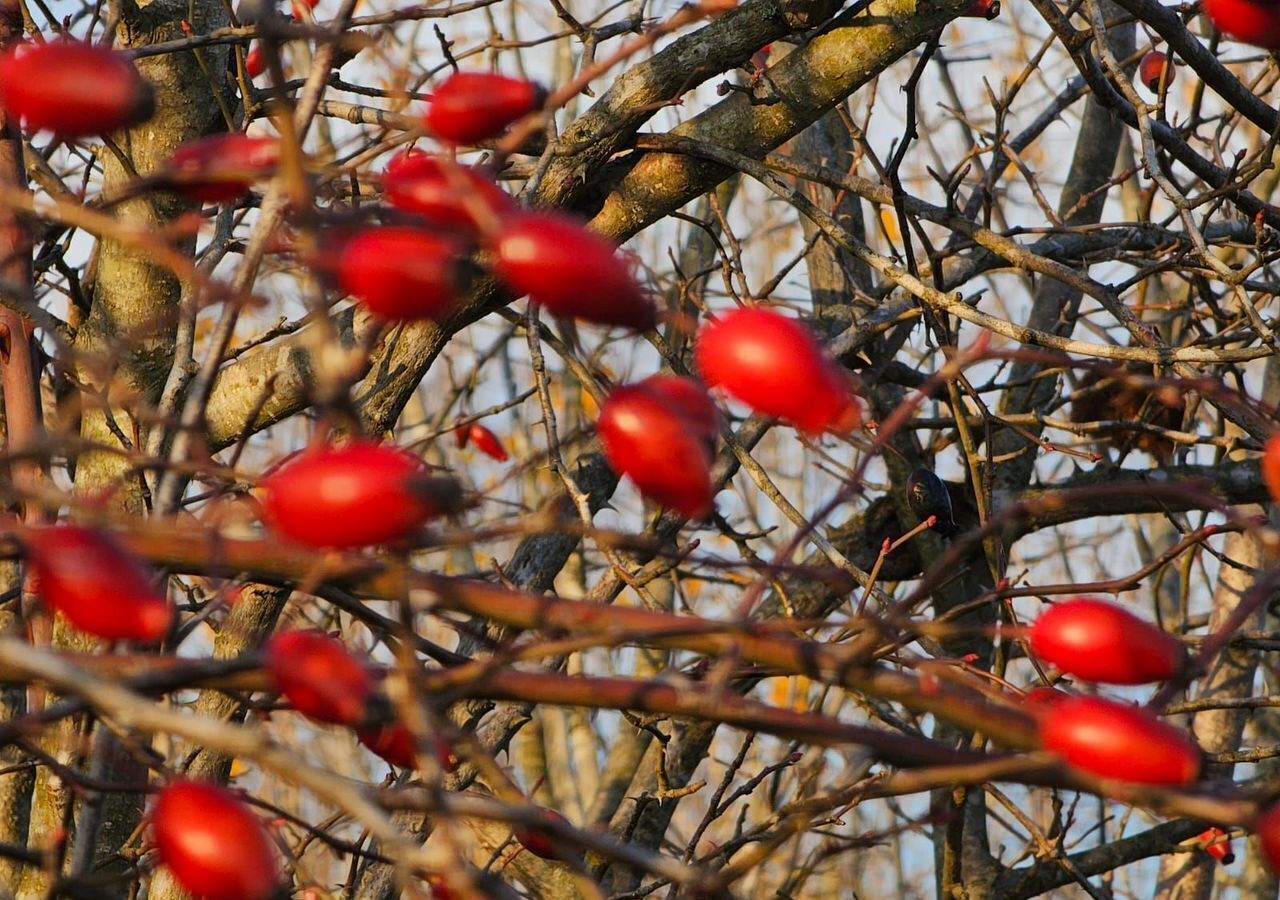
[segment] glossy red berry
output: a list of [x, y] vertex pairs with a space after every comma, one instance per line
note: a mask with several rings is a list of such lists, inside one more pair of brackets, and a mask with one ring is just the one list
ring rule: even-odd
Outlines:
[[[656, 387], [648, 380], [614, 389], [602, 407], [597, 427], [609, 463], [616, 471], [629, 477], [642, 494], [691, 518], [702, 519], [712, 512], [715, 490], [711, 476], [713, 460], [710, 437], [716, 433], [706, 423], [703, 405], [693, 397], [693, 391], [702, 390], [694, 383], [677, 388], [664, 377]], [[682, 397], [673, 403], [672, 396]]]
[[[572, 857], [573, 851], [563, 847], [560, 839], [535, 827], [518, 826], [513, 831], [516, 840], [529, 852], [541, 858], [549, 860], [564, 860]], [[571, 824], [564, 816], [553, 810], [544, 808], [540, 815], [549, 822], [565, 825]]]
[[430, 477], [426, 465], [417, 457], [393, 446], [357, 441], [341, 447], [324, 447], [303, 451], [266, 477], [261, 483], [264, 517], [270, 526], [285, 537], [308, 546], [343, 548], [369, 546], [407, 539], [431, 519], [456, 509], [457, 497], [452, 482]]
[[1205, 852], [1225, 866], [1234, 863], [1235, 857], [1229, 837], [1228, 832], [1220, 828], [1212, 827], [1199, 834], [1198, 839]]
[[[359, 742], [385, 761], [400, 768], [413, 769], [417, 767], [416, 751], [417, 744], [411, 731], [401, 723], [393, 723], [382, 727], [357, 731]], [[437, 762], [445, 772], [454, 772], [461, 762], [447, 741], [438, 737], [428, 737], [427, 745], [434, 753]]]
[[1280, 6], [1271, 0], [1204, 0], [1203, 10], [1217, 29], [1233, 39], [1267, 49], [1280, 49]]
[[660, 398], [692, 428], [698, 436], [714, 448], [720, 433], [721, 419], [719, 410], [703, 385], [694, 379], [682, 376], [658, 374], [648, 377], [637, 385]]
[[475, 72], [458, 72], [449, 77], [435, 89], [424, 119], [427, 130], [438, 139], [455, 144], [474, 143], [498, 135], [510, 124], [539, 108], [542, 102], [542, 90], [532, 82], [495, 74]]
[[1000, 0], [976, 0], [962, 13], [962, 17], [972, 17], [993, 20], [999, 16], [1001, 8]]
[[1078, 598], [1054, 604], [1042, 613], [1031, 629], [1030, 642], [1035, 655], [1066, 673], [1094, 682], [1129, 685], [1166, 680], [1181, 672], [1187, 661], [1186, 649], [1176, 638], [1115, 604], [1091, 598]]
[[245, 67], [247, 75], [251, 79], [257, 78], [265, 72], [266, 68], [265, 56], [263, 51], [259, 46], [255, 46], [246, 54], [245, 61]]
[[488, 428], [478, 423], [472, 423], [469, 427], [469, 440], [476, 448], [486, 455], [500, 462], [508, 461], [509, 456], [498, 437]]
[[420, 229], [406, 227], [378, 227], [364, 230], [350, 239], [343, 248], [337, 262], [338, 281], [343, 291], [359, 299], [370, 312], [383, 319], [396, 320], [440, 319], [454, 307], [462, 285], [461, 264], [458, 244], [449, 239]]
[[267, 646], [268, 669], [278, 689], [293, 708], [315, 721], [352, 726], [359, 724], [365, 718], [368, 702], [375, 692], [375, 680], [368, 667], [349, 652], [339, 639], [319, 632], [307, 630], [291, 630], [275, 635]]
[[641, 330], [652, 327], [656, 319], [654, 307], [611, 241], [567, 217], [556, 213], [529, 213], [512, 218], [493, 240], [495, 274], [514, 293], [528, 296], [556, 316], [579, 318], [603, 325], [616, 325]]
[[183, 888], [204, 900], [266, 900], [274, 896], [280, 881], [278, 862], [271, 840], [261, 822], [249, 807], [228, 790], [214, 785], [178, 780], [159, 792], [152, 815], [152, 829], [160, 858]]
[[1063, 757], [1071, 766], [1098, 777], [1147, 784], [1170, 785], [1189, 785], [1198, 779], [1201, 762], [1199, 748], [1186, 733], [1166, 723], [1145, 709], [1096, 697], [1071, 697], [1057, 704], [1050, 713], [1039, 719], [1040, 735], [1044, 748]]
[[513, 199], [487, 176], [470, 167], [443, 163], [435, 156], [421, 151], [413, 150], [394, 157], [388, 164], [381, 179], [387, 202], [395, 208], [422, 216], [436, 226], [477, 232], [489, 222], [503, 218], [516, 209]]
[[1171, 86], [1176, 78], [1177, 68], [1165, 53], [1158, 51], [1152, 51], [1145, 55], [1141, 61], [1138, 73], [1139, 79], [1151, 93], [1159, 93], [1162, 78], [1166, 87]]
[[1280, 504], [1280, 433], [1270, 438], [1265, 446], [1264, 452], [1261, 462], [1261, 468], [1262, 476], [1274, 502]]
[[48, 130], [64, 138], [93, 136], [146, 121], [154, 113], [154, 98], [150, 87], [127, 57], [108, 49], [75, 42], [55, 42], [46, 44], [22, 44], [0, 55], [0, 105], [9, 115], [19, 117], [31, 131]]
[[184, 144], [171, 156], [167, 167], [175, 191], [191, 199], [207, 203], [223, 203], [237, 201], [247, 193], [253, 183], [271, 176], [280, 162], [280, 145], [278, 139], [237, 134], [222, 134], [199, 139]]
[[1253, 825], [1252, 830], [1257, 835], [1262, 852], [1270, 869], [1273, 873], [1280, 874], [1280, 801], [1265, 809]]
[[125, 639], [153, 643], [166, 637], [173, 622], [174, 609], [147, 569], [112, 537], [103, 532], [71, 524], [29, 530], [23, 537], [35, 577], [35, 589], [47, 606], [61, 614], [75, 629], [111, 641]]
[[839, 366], [828, 356], [812, 333], [800, 322], [764, 308], [740, 308], [705, 326], [695, 345], [695, 362], [708, 386], [719, 387], [760, 414], [777, 418], [813, 435], [843, 429], [860, 420], [860, 406]]

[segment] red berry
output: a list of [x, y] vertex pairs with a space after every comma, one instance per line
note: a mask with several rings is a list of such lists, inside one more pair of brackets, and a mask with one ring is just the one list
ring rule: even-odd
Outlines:
[[1218, 30], [1239, 41], [1268, 49], [1280, 49], [1280, 6], [1270, 0], [1205, 0], [1203, 10]]
[[[615, 389], [602, 407], [597, 427], [610, 465], [617, 471], [630, 477], [642, 494], [677, 511], [688, 518], [703, 519], [712, 512], [715, 490], [711, 477], [713, 457], [709, 436], [715, 433], [707, 427], [703, 406], [692, 397], [692, 390], [702, 390], [690, 380], [689, 387], [673, 387], [665, 376], [655, 388], [648, 380]], [[683, 395], [684, 401], [673, 402], [671, 396]]]
[[1269, 439], [1265, 446], [1261, 464], [1261, 471], [1264, 482], [1269, 490], [1274, 502], [1280, 503], [1280, 433]]
[[1198, 779], [1201, 761], [1199, 749], [1191, 738], [1145, 709], [1096, 697], [1071, 697], [1058, 703], [1049, 714], [1040, 718], [1040, 736], [1045, 749], [1060, 755], [1072, 766], [1097, 777], [1160, 785], [1189, 785]]
[[[516, 840], [529, 852], [541, 858], [549, 860], [564, 860], [570, 856], [560, 845], [559, 839], [541, 830], [535, 826], [518, 826], [513, 831]], [[541, 812], [542, 817], [551, 822], [566, 825], [571, 824], [564, 816], [553, 810], [543, 808]]]
[[505, 462], [509, 458], [508, 454], [498, 438], [489, 428], [474, 422], [469, 428], [469, 438], [476, 448], [486, 455], [500, 462]]
[[485, 223], [475, 216], [477, 206], [487, 210], [493, 218], [506, 217], [516, 208], [512, 198], [488, 177], [470, 167], [453, 164], [448, 172], [438, 157], [416, 150], [397, 155], [388, 164], [381, 179], [387, 202], [396, 208], [422, 216], [437, 226], [476, 232]]
[[373, 314], [384, 319], [399, 320], [439, 319], [453, 308], [461, 288], [459, 246], [452, 240], [411, 227], [378, 227], [364, 230], [347, 242], [337, 261], [338, 280], [342, 290], [359, 299]]
[[274, 896], [281, 880], [277, 860], [271, 840], [258, 817], [229, 790], [214, 785], [178, 780], [159, 793], [152, 815], [152, 828], [160, 858], [184, 889], [206, 900], [266, 900]]
[[35, 589], [50, 608], [62, 614], [72, 626], [85, 633], [111, 640], [128, 639], [154, 643], [166, 636], [172, 624], [174, 612], [163, 591], [157, 588], [151, 573], [108, 534], [79, 526], [61, 525], [30, 530], [23, 536], [36, 581]]
[[265, 56], [261, 48], [255, 45], [247, 54], [245, 60], [246, 73], [250, 79], [256, 78], [265, 72], [266, 67]]
[[[413, 769], [417, 767], [416, 754], [417, 744], [411, 731], [404, 724], [394, 723], [380, 728], [360, 730], [357, 734], [359, 742], [387, 762], [400, 768]], [[459, 767], [460, 761], [447, 741], [438, 737], [429, 737], [427, 743], [434, 752], [438, 763], [445, 772], [453, 772]]]
[[398, 448], [358, 440], [342, 447], [323, 447], [302, 452], [261, 481], [265, 520], [278, 532], [299, 543], [317, 547], [345, 548], [376, 545], [405, 539], [413, 535], [427, 521], [456, 508], [456, 496], [450, 496], [451, 482], [429, 478], [427, 466], [417, 457]]
[[316, 721], [337, 724], [356, 725], [364, 719], [368, 702], [375, 691], [374, 677], [367, 667], [350, 653], [339, 639], [316, 631], [292, 630], [275, 635], [267, 646], [268, 668], [277, 687], [294, 709]]
[[696, 365], [709, 386], [718, 386], [760, 414], [780, 419], [812, 434], [834, 431], [860, 419], [860, 411], [843, 372], [825, 352], [811, 332], [799, 322], [772, 311], [756, 308], [738, 309], [709, 324], [700, 335], [695, 347]]
[[1252, 829], [1259, 839], [1260, 846], [1271, 872], [1280, 874], [1280, 803], [1274, 803], [1261, 814], [1254, 824]]
[[999, 16], [1001, 8], [1000, 0], [976, 0], [960, 15], [963, 17], [973, 17], [993, 20]]
[[640, 383], [647, 391], [659, 397], [684, 419], [687, 425], [695, 430], [697, 434], [713, 448], [720, 434], [721, 423], [720, 412], [704, 387], [694, 379], [680, 376], [659, 374], [651, 376]]
[[1235, 856], [1227, 832], [1220, 828], [1212, 827], [1199, 834], [1198, 839], [1206, 853], [1219, 861], [1222, 865], [1229, 865], [1234, 862]]
[[460, 449], [465, 448], [468, 444], [470, 440], [471, 430], [469, 425], [459, 425], [454, 431], [455, 445]]
[[535, 83], [495, 74], [473, 72], [457, 72], [436, 88], [424, 119], [428, 131], [438, 139], [455, 144], [474, 143], [498, 135], [510, 124], [539, 108], [542, 102], [542, 91]]
[[21, 119], [29, 130], [47, 130], [65, 138], [93, 136], [146, 121], [154, 113], [154, 98], [150, 87], [127, 57], [107, 49], [74, 42], [56, 42], [47, 44], [23, 44], [0, 55], [0, 104], [8, 113]]
[[169, 158], [168, 169], [173, 179], [173, 189], [191, 199], [207, 203], [224, 203], [238, 200], [246, 194], [254, 182], [270, 176], [277, 167], [280, 157], [280, 147], [278, 139], [237, 134], [222, 134], [199, 139], [184, 144]]
[[578, 318], [604, 325], [617, 325], [641, 330], [651, 327], [655, 321], [655, 310], [612, 242], [568, 217], [554, 213], [531, 213], [512, 218], [494, 241], [495, 273], [515, 293], [528, 296], [557, 316]]
[[1188, 661], [1185, 649], [1177, 639], [1115, 604], [1091, 598], [1078, 598], [1055, 604], [1043, 613], [1031, 628], [1030, 645], [1039, 658], [1074, 676], [1095, 682], [1130, 685], [1166, 680], [1179, 673]]
[[1153, 51], [1144, 56], [1140, 63], [1138, 75], [1140, 80], [1151, 93], [1158, 93], [1163, 77], [1166, 87], [1171, 86], [1176, 77], [1177, 69], [1165, 52]]
[[1048, 713], [1064, 700], [1069, 699], [1072, 695], [1053, 687], [1047, 686], [1038, 686], [1026, 692], [1022, 699], [1024, 705], [1034, 715], [1044, 714]]

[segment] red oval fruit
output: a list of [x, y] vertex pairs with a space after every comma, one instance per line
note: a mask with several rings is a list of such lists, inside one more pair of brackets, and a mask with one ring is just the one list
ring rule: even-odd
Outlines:
[[1001, 7], [1000, 0], [976, 0], [960, 15], [963, 17], [973, 17], [993, 20], [999, 16]]
[[699, 370], [709, 386], [718, 386], [762, 415], [777, 418], [813, 435], [842, 428], [860, 418], [858, 401], [853, 397], [844, 374], [805, 326], [776, 312], [758, 308], [740, 308], [705, 326], [695, 346], [695, 359]]
[[487, 176], [470, 167], [454, 164], [446, 171], [446, 165], [433, 155], [415, 149], [396, 156], [388, 164], [381, 179], [386, 199], [393, 207], [422, 216], [440, 227], [478, 231], [487, 221], [505, 217], [516, 209], [513, 199]]
[[347, 548], [375, 545], [409, 538], [427, 521], [456, 508], [456, 498], [448, 495], [449, 482], [430, 478], [425, 464], [417, 457], [398, 448], [358, 440], [342, 447], [323, 447], [302, 452], [261, 481], [265, 519], [278, 532], [299, 543], [317, 547]]
[[338, 281], [343, 291], [359, 299], [366, 308], [381, 318], [395, 320], [439, 319], [454, 306], [461, 287], [459, 248], [454, 241], [418, 229], [406, 227], [379, 227], [362, 230], [344, 245], [337, 262]]
[[1261, 464], [1262, 476], [1274, 502], [1280, 503], [1280, 433], [1270, 438], [1265, 446]]
[[65, 139], [100, 134], [146, 121], [154, 113], [154, 98], [150, 87], [127, 57], [107, 49], [74, 42], [56, 42], [45, 44], [23, 44], [0, 55], [0, 104], [8, 113], [21, 119], [29, 130], [49, 130]]
[[1198, 779], [1201, 761], [1199, 748], [1191, 738], [1145, 709], [1096, 697], [1071, 697], [1058, 703], [1049, 714], [1039, 719], [1040, 736], [1045, 749], [1060, 755], [1072, 766], [1095, 776], [1144, 784], [1171, 785], [1189, 785]]
[[[561, 847], [559, 838], [532, 826], [518, 826], [512, 830], [516, 840], [529, 852], [541, 858], [549, 860], [565, 860], [573, 855]], [[571, 825], [568, 819], [554, 810], [543, 808], [541, 812], [542, 817], [551, 822], [566, 825]]]
[[254, 182], [270, 176], [279, 164], [280, 147], [278, 139], [237, 134], [221, 134], [190, 141], [177, 149], [170, 158], [167, 167], [175, 191], [194, 200], [209, 203], [235, 202], [246, 194]]
[[246, 73], [250, 79], [256, 78], [265, 72], [266, 66], [264, 51], [259, 46], [254, 46], [246, 55], [245, 60]]
[[[356, 734], [359, 742], [387, 762], [400, 768], [413, 769], [417, 767], [416, 754], [416, 742], [411, 731], [401, 723], [394, 723], [380, 728], [359, 730]], [[428, 737], [428, 745], [434, 751], [437, 762], [445, 772], [453, 772], [459, 767], [460, 761], [447, 741], [438, 737]]]
[[1138, 72], [1140, 81], [1153, 93], [1159, 93], [1160, 85], [1163, 77], [1166, 88], [1172, 85], [1176, 77], [1177, 69], [1165, 52], [1153, 51], [1145, 55], [1141, 61]]
[[1181, 672], [1187, 661], [1186, 649], [1177, 639], [1115, 604], [1091, 598], [1077, 598], [1054, 604], [1040, 616], [1031, 628], [1030, 644], [1037, 656], [1066, 673], [1094, 682], [1129, 685], [1166, 680]]
[[424, 119], [428, 131], [440, 140], [455, 144], [474, 143], [497, 135], [512, 123], [540, 107], [542, 102], [542, 90], [532, 82], [489, 73], [456, 72], [435, 89]]
[[557, 316], [574, 317], [604, 325], [616, 325], [642, 330], [653, 326], [656, 318], [653, 304], [643, 292], [612, 242], [568, 217], [554, 213], [531, 213], [512, 218], [494, 240], [495, 274], [515, 293], [528, 296]]
[[36, 580], [35, 588], [47, 606], [63, 615], [71, 625], [83, 632], [110, 640], [127, 639], [153, 643], [165, 638], [173, 622], [174, 610], [162, 590], [157, 588], [150, 572], [107, 533], [69, 524], [26, 531], [23, 538]]
[[[630, 477], [642, 494], [679, 512], [689, 518], [702, 519], [712, 512], [715, 490], [711, 476], [713, 457], [701, 405], [692, 399], [690, 388], [661, 383], [655, 388], [646, 380], [633, 385], [616, 388], [603, 405], [597, 426], [610, 465], [617, 471]], [[673, 403], [671, 397], [679, 392], [685, 399]], [[701, 390], [691, 382], [692, 389]]]
[[374, 677], [367, 667], [349, 652], [340, 640], [320, 632], [307, 630], [291, 630], [274, 635], [267, 648], [268, 669], [278, 689], [293, 708], [315, 721], [355, 726], [365, 718], [368, 701], [376, 691]]
[[1266, 49], [1280, 49], [1280, 6], [1269, 0], [1204, 0], [1203, 10], [1217, 29], [1234, 39]]
[[1041, 685], [1026, 691], [1022, 699], [1023, 704], [1033, 715], [1050, 714], [1052, 710], [1065, 699], [1069, 699], [1072, 695], [1054, 687]]
[[677, 375], [656, 374], [645, 379], [637, 385], [658, 396], [692, 428], [696, 431], [697, 435], [713, 447], [720, 435], [721, 419], [719, 410], [703, 385], [694, 379]]
[[1228, 833], [1220, 828], [1212, 827], [1199, 834], [1198, 839], [1205, 852], [1224, 865], [1229, 865], [1234, 862], [1235, 857]]
[[478, 423], [472, 423], [469, 429], [469, 440], [479, 450], [486, 455], [500, 462], [508, 461], [509, 456], [499, 439], [490, 429]]
[[1253, 832], [1257, 835], [1261, 849], [1269, 867], [1273, 873], [1280, 874], [1280, 803], [1274, 803], [1264, 811], [1254, 823], [1252, 827]]
[[159, 793], [152, 815], [152, 829], [161, 860], [185, 890], [206, 900], [266, 900], [274, 896], [281, 880], [277, 860], [271, 840], [258, 817], [230, 791], [214, 785], [178, 780]]

